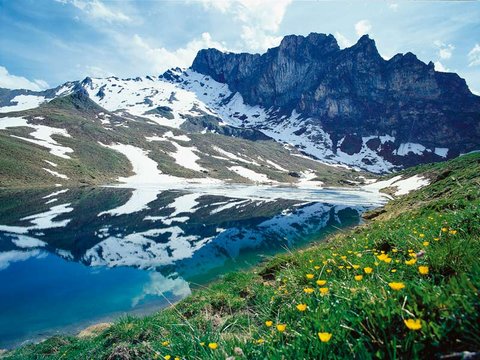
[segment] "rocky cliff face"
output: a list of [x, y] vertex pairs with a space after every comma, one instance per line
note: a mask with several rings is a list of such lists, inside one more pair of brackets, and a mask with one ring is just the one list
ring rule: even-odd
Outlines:
[[[480, 97], [473, 95], [463, 79], [456, 74], [435, 71], [433, 63], [424, 64], [413, 53], [399, 54], [386, 61], [379, 55], [374, 41], [365, 35], [352, 47], [341, 50], [332, 35], [311, 34], [306, 37], [289, 35], [283, 39], [279, 47], [271, 49], [262, 55], [223, 53], [215, 49], [201, 50], [193, 62], [192, 70], [210, 76], [216, 81], [228, 84], [231, 91], [240, 93], [245, 103], [252, 106], [258, 105], [266, 109], [275, 109], [279, 123], [295, 110], [304, 121], [305, 131], [311, 133], [317, 130], [326, 133], [330, 139], [333, 153], [341, 152], [351, 156], [370, 150], [392, 164], [401, 166], [440, 160], [480, 148]], [[371, 159], [361, 159], [367, 167]]]

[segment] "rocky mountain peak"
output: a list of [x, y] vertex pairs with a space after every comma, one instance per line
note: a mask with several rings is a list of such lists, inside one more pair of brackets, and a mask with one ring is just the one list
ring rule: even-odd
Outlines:
[[381, 58], [381, 57], [376, 46], [376, 44], [374, 40], [370, 38], [368, 34], [366, 34], [359, 38], [359, 39], [356, 44], [355, 44], [351, 47], [347, 49], [347, 51], [352, 52], [361, 53], [365, 54], [373, 59]]
[[[473, 95], [464, 81], [457, 74], [437, 72], [432, 62], [424, 63], [412, 53], [398, 54], [389, 60], [384, 60], [379, 53], [374, 40], [367, 35], [362, 36], [354, 46], [340, 50], [333, 35], [312, 33], [307, 36], [286, 35], [278, 47], [270, 49], [263, 55], [223, 53], [215, 49], [201, 50], [192, 65], [194, 71], [210, 76], [215, 80], [227, 84], [233, 93], [239, 92], [247, 105], [258, 105], [266, 109], [275, 109], [280, 114], [291, 114], [294, 109], [305, 122], [305, 126], [329, 135], [333, 152], [342, 151], [353, 157], [360, 151], [374, 151], [394, 165], [411, 165], [425, 161], [441, 160], [444, 153], [450, 156], [480, 148], [480, 97]], [[377, 147], [370, 141], [368, 147], [363, 139], [374, 136], [387, 136]], [[403, 144], [425, 144], [409, 152]], [[325, 135], [318, 139], [325, 142]]]
[[297, 56], [306, 51], [310, 52], [310, 56], [326, 55], [329, 53], [339, 51], [340, 49], [336, 40], [333, 35], [329, 35], [316, 33], [310, 33], [308, 36], [290, 35], [283, 38], [278, 48], [278, 54], [286, 54], [292, 56]]

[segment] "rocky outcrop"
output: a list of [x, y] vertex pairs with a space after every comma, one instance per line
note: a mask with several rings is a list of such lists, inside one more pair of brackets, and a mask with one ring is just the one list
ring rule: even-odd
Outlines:
[[[201, 50], [193, 62], [192, 69], [227, 84], [232, 92], [239, 92], [247, 104], [277, 109], [278, 118], [295, 110], [308, 120], [309, 126], [316, 126], [329, 134], [333, 144], [333, 151], [341, 150], [351, 156], [367, 146], [395, 165], [410, 165], [449, 158], [480, 148], [480, 97], [471, 94], [465, 81], [456, 74], [435, 71], [433, 63], [424, 64], [412, 53], [398, 54], [389, 60], [383, 59], [378, 52], [374, 41], [365, 35], [352, 47], [341, 50], [333, 36], [313, 33], [305, 37], [292, 35], [284, 38], [279, 47], [270, 49], [263, 55], [224, 53], [214, 49]], [[388, 134], [392, 140], [376, 145], [361, 138]], [[429, 151], [400, 151], [402, 144], [420, 144]], [[435, 152], [436, 148], [448, 149], [447, 153]]]

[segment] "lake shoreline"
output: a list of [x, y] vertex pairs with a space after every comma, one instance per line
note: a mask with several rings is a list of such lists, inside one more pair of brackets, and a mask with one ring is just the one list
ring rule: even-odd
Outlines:
[[[383, 195], [343, 188], [315, 189], [299, 189], [295, 187], [247, 186], [239, 185], [203, 189], [193, 193], [183, 190], [166, 191], [153, 188], [126, 189], [117, 187], [98, 187], [31, 189], [27, 191], [0, 192], [0, 237], [11, 247], [4, 255], [0, 269], [7, 269], [12, 277], [23, 268], [29, 269], [12, 289], [3, 296], [11, 299], [26, 289], [19, 284], [31, 282], [32, 289], [40, 285], [26, 276], [29, 272], [46, 274], [41, 278], [42, 290], [32, 294], [37, 300], [28, 301], [16, 310], [14, 301], [7, 304], [17, 317], [0, 322], [0, 334], [9, 349], [64, 333], [73, 335], [96, 323], [114, 320], [130, 314], [147, 315], [169, 306], [153, 299], [149, 285], [168, 283], [167, 297], [172, 298], [168, 291], [190, 292], [189, 287], [203, 287], [215, 281], [226, 273], [251, 268], [271, 257], [287, 249], [302, 248], [322, 239], [328, 233], [357, 222], [360, 213], [385, 202]], [[143, 254], [143, 248], [161, 250], [162, 241], [153, 241], [157, 235], [175, 230], [168, 238], [185, 231], [185, 239], [215, 236], [192, 253], [179, 253], [169, 261], [166, 252], [150, 252]], [[154, 280], [149, 270], [162, 265], [177, 264], [177, 257], [182, 270], [178, 280], [168, 275]], [[39, 307], [41, 317], [52, 310], [56, 315], [51, 323], [48, 317], [30, 329], [28, 320], [37, 314], [22, 309]], [[62, 285], [74, 291], [65, 304], [63, 299], [59, 305], [62, 311], [74, 304], [69, 313], [59, 313], [53, 304], [60, 300], [57, 295], [63, 293]], [[105, 285], [94, 296], [91, 315], [88, 305], [92, 300], [88, 286], [90, 278]], [[114, 304], [107, 301], [112, 297], [125, 304], [107, 311]], [[188, 269], [195, 269], [197, 261], [204, 270], [197, 274]], [[81, 281], [74, 284], [69, 283], [69, 273]], [[121, 285], [127, 286], [127, 292], [116, 294]], [[16, 341], [14, 333], [17, 329], [23, 329]], [[124, 307], [131, 301], [135, 302], [134, 308]], [[5, 270], [0, 272], [0, 283], [5, 277]], [[9, 322], [18, 328], [4, 328]], [[198, 223], [204, 223], [207, 230], [198, 227]], [[53, 296], [53, 303], [42, 301]], [[125, 276], [131, 281], [123, 285]], [[201, 259], [216, 259], [213, 263]], [[131, 244], [140, 246], [130, 250]], [[122, 248], [130, 251], [121, 254]]]

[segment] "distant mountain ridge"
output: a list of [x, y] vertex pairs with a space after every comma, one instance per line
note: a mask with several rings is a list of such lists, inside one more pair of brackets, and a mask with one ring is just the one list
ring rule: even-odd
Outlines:
[[[365, 35], [353, 46], [341, 50], [332, 35], [313, 33], [307, 36], [287, 35], [279, 45], [263, 54], [225, 53], [215, 49], [200, 50], [190, 69], [171, 69], [160, 75], [122, 79], [115, 77], [101, 79], [88, 77], [81, 81], [68, 82], [53, 89], [40, 92], [0, 89], [0, 114], [21, 116], [26, 112], [44, 118], [43, 104], [70, 96], [69, 104], [95, 122], [110, 135], [122, 131], [121, 138], [136, 142], [140, 133], [147, 131], [143, 138], [150, 136], [157, 126], [164, 133], [164, 127], [177, 128], [202, 140], [207, 133], [256, 141], [274, 140], [289, 151], [294, 148], [304, 155], [332, 165], [340, 164], [377, 173], [384, 173], [421, 163], [442, 161], [480, 148], [480, 97], [473, 95], [464, 81], [456, 74], [435, 71], [433, 63], [424, 64], [411, 53], [399, 54], [387, 61], [380, 56], [372, 39]], [[262, 172], [264, 168], [251, 162], [255, 171]], [[142, 128], [133, 130], [132, 124], [140, 124]], [[313, 166], [303, 167], [305, 175]], [[219, 153], [206, 153], [219, 158]], [[226, 172], [221, 178], [229, 178]]]

